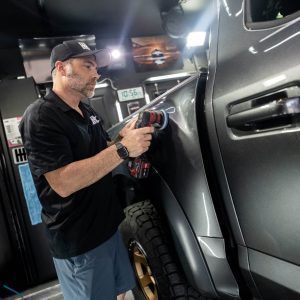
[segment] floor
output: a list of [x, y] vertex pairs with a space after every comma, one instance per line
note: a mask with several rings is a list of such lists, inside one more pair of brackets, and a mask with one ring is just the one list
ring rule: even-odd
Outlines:
[[[63, 296], [60, 290], [60, 286], [58, 282], [54, 281], [49, 283], [41, 285], [35, 288], [26, 291], [21, 294], [23, 295], [17, 295], [6, 298], [4, 299], [7, 300], [51, 300], [62, 300]], [[126, 295], [125, 300], [134, 300], [134, 297], [130, 290]]]

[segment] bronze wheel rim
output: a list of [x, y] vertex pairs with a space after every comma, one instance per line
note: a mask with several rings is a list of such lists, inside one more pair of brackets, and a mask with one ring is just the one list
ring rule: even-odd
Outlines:
[[135, 241], [130, 244], [130, 251], [134, 270], [136, 274], [137, 279], [139, 286], [147, 300], [158, 300], [157, 284], [153, 275], [150, 267], [145, 253], [143, 249], [140, 244]]

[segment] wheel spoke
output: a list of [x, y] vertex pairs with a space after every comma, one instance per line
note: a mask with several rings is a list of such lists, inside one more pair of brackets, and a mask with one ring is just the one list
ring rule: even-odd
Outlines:
[[133, 260], [134, 258], [135, 263], [139, 263], [143, 265], [147, 266], [147, 262], [145, 257], [143, 256], [145, 255], [143, 255], [137, 251], [135, 251], [133, 255]]
[[149, 273], [150, 277], [150, 278], [153, 284], [155, 285], [156, 284], [155, 281], [154, 277], [150, 274]]
[[147, 296], [147, 300], [157, 300], [158, 298], [157, 293], [153, 293], [151, 289], [148, 287], [144, 289], [146, 290], [145, 291]]
[[152, 284], [153, 283], [149, 275], [150, 274], [146, 274], [141, 278], [139, 279], [142, 286], [145, 287], [150, 285], [148, 284]]

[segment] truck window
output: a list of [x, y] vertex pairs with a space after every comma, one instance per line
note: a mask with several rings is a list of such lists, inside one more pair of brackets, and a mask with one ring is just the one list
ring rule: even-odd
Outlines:
[[280, 25], [287, 22], [300, 16], [300, 2], [293, 0], [245, 0], [246, 7], [245, 12], [246, 12], [245, 16], [246, 26], [251, 29], [261, 29], [273, 27]]

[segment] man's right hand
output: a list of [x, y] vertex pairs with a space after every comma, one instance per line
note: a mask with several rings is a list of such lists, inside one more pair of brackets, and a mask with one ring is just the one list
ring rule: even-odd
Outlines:
[[135, 157], [139, 156], [148, 150], [151, 143], [152, 135], [151, 135], [154, 131], [154, 127], [144, 127], [142, 128], [141, 128], [129, 130], [121, 141], [121, 143], [127, 148], [130, 157]]

